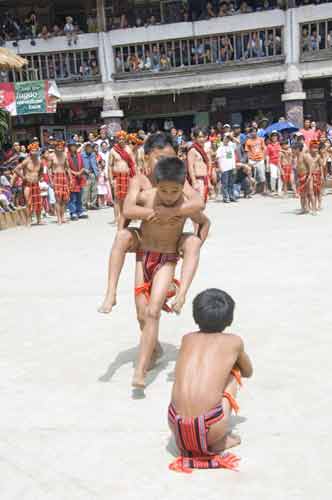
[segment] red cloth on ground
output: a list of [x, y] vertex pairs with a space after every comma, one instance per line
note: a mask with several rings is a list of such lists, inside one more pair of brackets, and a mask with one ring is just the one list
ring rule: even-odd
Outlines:
[[[72, 175], [70, 190], [72, 192], [80, 192], [82, 189], [86, 184], [86, 178], [83, 173], [83, 175], [77, 176]], [[83, 168], [83, 160], [80, 153], [76, 153], [77, 161], [76, 163], [74, 162], [73, 157], [70, 153], [69, 151], [67, 154], [67, 158], [70, 169], [74, 172], [78, 172], [82, 170]]]
[[287, 184], [288, 184], [291, 182], [292, 170], [292, 166], [291, 164], [289, 165], [284, 165], [281, 167], [282, 173], [282, 181]]
[[27, 201], [28, 207], [31, 212], [31, 213], [40, 214], [42, 210], [42, 200], [41, 193], [39, 185], [39, 182], [35, 183], [33, 183], [25, 181], [24, 183], [24, 187], [28, 187], [30, 191], [29, 195], [29, 199]]
[[129, 184], [130, 177], [128, 173], [114, 173], [113, 175], [115, 182], [115, 196], [116, 200], [124, 200], [128, 192]]
[[70, 192], [69, 181], [67, 175], [63, 172], [58, 172], [53, 175], [53, 186], [57, 202], [68, 202], [70, 197]]
[[128, 165], [129, 169], [129, 173], [130, 177], [134, 177], [136, 173], [136, 166], [134, 161], [130, 154], [123, 148], [118, 144], [115, 144], [113, 147], [114, 149]]
[[[136, 260], [143, 263], [144, 283], [140, 285], [135, 288], [135, 295], [144, 294], [148, 302], [150, 298], [150, 293], [154, 277], [157, 272], [161, 267], [167, 263], [172, 263], [177, 264], [179, 258], [176, 253], [166, 253], [164, 254], [159, 252], [145, 251], [139, 251], [136, 255]], [[176, 293], [175, 289], [169, 291], [166, 298], [168, 299], [173, 297]], [[167, 300], [166, 300], [164, 305], [163, 310], [167, 312], [172, 312], [170, 308], [167, 304]], [[179, 286], [179, 281], [173, 278], [173, 285]]]

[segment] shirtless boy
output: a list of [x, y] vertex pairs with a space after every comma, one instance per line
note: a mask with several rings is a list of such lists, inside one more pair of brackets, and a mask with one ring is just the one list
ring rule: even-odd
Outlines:
[[319, 141], [311, 140], [309, 147], [309, 152], [312, 159], [312, 181], [313, 203], [313, 208], [314, 212], [318, 214], [321, 209], [322, 193], [323, 186], [324, 180], [324, 161], [320, 153], [319, 148], [320, 144]]
[[[137, 198], [141, 192], [150, 189], [155, 185], [154, 172], [155, 165], [161, 157], [176, 157], [171, 137], [163, 133], [157, 133], [151, 135], [146, 141], [144, 146], [145, 158], [145, 175], [139, 173], [131, 180], [124, 208], [126, 219], [153, 219], [162, 223], [173, 221], [173, 217], [189, 217], [204, 208], [204, 202], [186, 181], [183, 190], [187, 201], [180, 207], [160, 207], [156, 209], [151, 209], [137, 205]], [[139, 248], [139, 242], [137, 236], [137, 230], [128, 228], [118, 231], [113, 244], [109, 260], [108, 273], [108, 284], [105, 298], [98, 312], [109, 314], [116, 303], [116, 295], [119, 278], [124, 264], [126, 253], [131, 252], [136, 253]], [[193, 279], [196, 269], [193, 265], [196, 257], [200, 253], [201, 242], [199, 238], [192, 234], [187, 234], [184, 239], [180, 250], [184, 260], [182, 265], [181, 276], [181, 287], [172, 308], [176, 313], [180, 312], [185, 300], [186, 293]]]
[[209, 155], [204, 149], [204, 145], [207, 140], [207, 135], [201, 128], [194, 128], [193, 135], [194, 142], [188, 153], [187, 159], [188, 163], [188, 171], [191, 183], [193, 187], [201, 196], [205, 203], [207, 203], [210, 186], [209, 179], [210, 165], [211, 163]]
[[315, 214], [313, 193], [312, 184], [312, 169], [313, 163], [312, 158], [308, 152], [304, 152], [304, 147], [302, 143], [295, 142], [292, 147], [293, 152], [293, 156], [296, 162], [297, 175], [298, 183], [298, 192], [300, 197], [301, 209], [301, 214], [305, 214], [309, 213], [309, 208], [311, 207], [313, 211], [313, 214]]
[[70, 197], [71, 173], [67, 157], [65, 151], [65, 145], [64, 141], [56, 141], [55, 150], [49, 158], [49, 167], [51, 174], [52, 187], [54, 189], [56, 201], [56, 212], [58, 224], [62, 224], [65, 223], [65, 210]]
[[168, 414], [169, 425], [174, 434], [181, 456], [169, 467], [174, 470], [189, 472], [188, 469], [197, 468], [217, 468], [221, 467], [234, 468], [238, 459], [231, 457], [220, 457], [219, 453], [240, 443], [240, 438], [229, 433], [229, 421], [232, 409], [236, 411], [239, 409], [235, 400], [237, 392], [237, 383], [241, 381], [240, 376], [251, 377], [253, 372], [251, 361], [245, 351], [242, 339], [236, 335], [225, 333], [225, 329], [232, 324], [235, 304], [233, 300], [226, 292], [216, 289], [208, 289], [197, 296], [193, 303], [193, 317], [200, 330], [184, 336], [175, 368], [175, 379]]
[[[179, 253], [183, 240], [183, 228], [187, 217], [177, 217], [171, 225], [167, 220], [163, 223], [158, 220], [143, 220], [140, 230], [140, 246], [137, 255], [135, 286], [137, 316], [142, 332], [138, 359], [133, 380], [133, 387], [145, 388], [145, 376], [150, 366], [152, 356], [157, 348], [160, 316], [174, 279], [174, 275]], [[151, 209], [158, 209], [158, 207], [179, 207], [185, 202], [183, 188], [186, 178], [186, 169], [184, 163], [178, 158], [170, 157], [160, 159], [155, 168], [156, 187], [141, 193], [138, 198], [138, 202], [143, 207]], [[202, 212], [198, 212], [189, 218], [199, 226], [198, 236], [203, 244], [208, 234], [210, 222]], [[199, 254], [193, 264], [197, 268], [199, 258]]]
[[115, 182], [114, 196], [115, 206], [115, 217], [119, 230], [125, 228], [125, 220], [123, 216], [123, 203], [128, 191], [129, 183], [130, 178], [134, 177], [136, 171], [136, 167], [133, 155], [129, 145], [127, 145], [127, 135], [125, 131], [122, 130], [116, 133], [117, 140], [118, 142], [113, 147], [110, 152], [109, 159], [109, 179]]
[[280, 142], [281, 147], [280, 156], [281, 173], [283, 185], [283, 189], [284, 195], [287, 195], [288, 189], [289, 184], [291, 184], [294, 195], [296, 196], [296, 187], [293, 172], [293, 164], [292, 151], [289, 146], [288, 140], [286, 139]]
[[31, 225], [32, 212], [36, 214], [37, 224], [40, 225], [41, 223], [42, 199], [39, 184], [42, 174], [42, 168], [40, 157], [40, 149], [38, 143], [33, 143], [28, 146], [29, 155], [24, 161], [15, 168], [14, 172], [17, 176], [22, 178], [23, 180], [24, 195], [28, 211], [28, 225]]

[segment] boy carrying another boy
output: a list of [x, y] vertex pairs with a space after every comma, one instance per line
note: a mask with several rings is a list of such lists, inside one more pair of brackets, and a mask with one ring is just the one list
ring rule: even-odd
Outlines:
[[236, 469], [239, 459], [232, 454], [218, 455], [223, 451], [240, 444], [240, 438], [229, 433], [229, 421], [232, 409], [237, 412], [239, 408], [235, 400], [238, 385], [241, 381], [241, 377], [251, 377], [253, 372], [251, 361], [245, 352], [242, 338], [232, 334], [227, 334], [223, 331], [232, 324], [235, 304], [233, 300], [226, 292], [216, 289], [208, 289], [197, 296], [193, 303], [193, 317], [199, 328], [198, 332], [190, 333], [183, 337], [175, 371], [175, 381], [172, 392], [172, 397], [168, 412], [169, 425], [174, 434], [181, 456], [170, 465], [171, 470], [189, 472], [196, 468], [222, 468]]
[[[135, 287], [137, 315], [140, 326], [142, 332], [138, 359], [132, 385], [138, 388], [145, 388], [145, 376], [151, 365], [152, 355], [157, 352], [159, 324], [161, 312], [166, 302], [170, 288], [174, 281], [175, 269], [183, 239], [186, 235], [182, 235], [186, 217], [175, 217], [171, 223], [151, 220], [143, 220], [138, 235], [140, 241], [139, 248], [136, 254], [136, 266]], [[152, 209], [158, 209], [158, 207], [181, 207], [185, 202], [183, 188], [186, 178], [186, 171], [184, 163], [176, 157], [168, 157], [159, 160], [154, 171], [156, 187], [145, 191], [139, 194], [137, 202], [140, 206]], [[198, 236], [203, 244], [207, 236], [210, 225], [208, 218], [201, 211], [189, 218], [198, 225]]]

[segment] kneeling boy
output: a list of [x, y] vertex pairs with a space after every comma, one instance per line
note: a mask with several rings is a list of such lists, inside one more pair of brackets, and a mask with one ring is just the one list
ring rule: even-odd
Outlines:
[[[145, 387], [145, 374], [150, 366], [153, 353], [157, 349], [160, 314], [165, 305], [170, 288], [174, 280], [175, 269], [180, 250], [186, 237], [182, 232], [187, 217], [175, 217], [170, 225], [169, 220], [163, 224], [158, 220], [143, 220], [138, 235], [140, 240], [136, 266], [136, 306], [138, 319], [142, 333], [138, 360], [133, 381], [133, 387]], [[184, 163], [176, 157], [160, 159], [155, 168], [156, 187], [145, 191], [140, 194], [137, 201], [141, 206], [153, 209], [160, 207], [181, 207], [185, 202], [183, 188], [186, 178], [186, 171]], [[210, 225], [209, 220], [203, 213], [199, 212], [189, 218], [198, 225], [198, 235], [201, 244], [206, 240]], [[196, 269], [199, 258], [199, 252], [195, 258], [197, 262], [189, 262]]]
[[233, 300], [226, 292], [216, 289], [208, 289], [197, 296], [193, 303], [193, 317], [199, 328], [198, 332], [186, 334], [183, 339], [175, 370], [175, 381], [168, 413], [169, 425], [174, 434], [181, 456], [169, 467], [174, 470], [188, 472], [194, 468], [235, 468], [239, 459], [233, 455], [221, 457], [219, 453], [240, 443], [240, 437], [229, 434], [229, 420], [232, 409], [239, 410], [235, 399], [237, 392], [237, 384], [241, 382], [241, 376], [250, 377], [253, 371], [251, 362], [244, 350], [242, 338], [232, 334], [227, 334], [223, 331], [232, 324], [235, 304]]

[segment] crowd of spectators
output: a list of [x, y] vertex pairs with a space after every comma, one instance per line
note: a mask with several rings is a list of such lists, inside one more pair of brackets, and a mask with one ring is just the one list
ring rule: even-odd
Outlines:
[[156, 44], [149, 46], [143, 45], [137, 46], [135, 51], [129, 48], [117, 49], [115, 56], [116, 72], [168, 71], [174, 68], [186, 66], [205, 64], [221, 64], [231, 61], [235, 61], [272, 56], [282, 54], [281, 31], [276, 31], [255, 31], [241, 35], [237, 34], [230, 35], [226, 34], [219, 36], [215, 36], [207, 40], [201, 39], [193, 40], [195, 39], [177, 41], [173, 44], [168, 42]]
[[[54, 37], [62, 36], [66, 36], [68, 45], [77, 44], [78, 35], [84, 32], [77, 21], [70, 16], [66, 16], [62, 23], [49, 26], [40, 22], [37, 10], [31, 10], [24, 19], [19, 19], [8, 11], [4, 12], [0, 17], [0, 45], [12, 40], [15, 47], [20, 39], [30, 39], [32, 45], [36, 45], [36, 39], [47, 40]], [[87, 32], [97, 32], [97, 21], [95, 16], [88, 15], [85, 24], [85, 28]]]
[[310, 25], [306, 25], [302, 26], [301, 42], [302, 46], [302, 51], [303, 53], [322, 50], [325, 49], [332, 49], [332, 23], [331, 21], [327, 23], [313, 23]]
[[[218, 201], [230, 202], [239, 200], [242, 196], [249, 198], [257, 192], [278, 196], [292, 188], [294, 196], [296, 193], [295, 183], [296, 177], [295, 169], [290, 185], [282, 183], [282, 168], [276, 158], [276, 152], [280, 152], [281, 146], [285, 151], [294, 143], [302, 143], [307, 150], [313, 140], [319, 142], [319, 150], [325, 163], [327, 177], [332, 175], [332, 126], [327, 124], [318, 124], [309, 117], [305, 117], [303, 128], [294, 133], [287, 130], [281, 132], [275, 131], [267, 134], [266, 129], [269, 124], [268, 118], [262, 116], [259, 122], [253, 121], [245, 124], [243, 128], [238, 124], [223, 124], [219, 122], [215, 125], [203, 130], [205, 138], [204, 150], [211, 156], [213, 168], [211, 176], [210, 196]], [[107, 135], [107, 129], [102, 127], [99, 134], [90, 132], [87, 136], [73, 135], [67, 143], [67, 154], [79, 154], [84, 170], [80, 191], [73, 192], [68, 206], [69, 214], [73, 220], [85, 217], [88, 209], [96, 209], [112, 206], [113, 202], [107, 169], [110, 150], [116, 139]], [[25, 145], [16, 142], [3, 153], [0, 162], [0, 212], [10, 212], [25, 204], [21, 179], [13, 172], [28, 155]], [[40, 180], [40, 187], [43, 199], [43, 212], [45, 217], [53, 216], [55, 201], [51, 177], [48, 171], [49, 158], [56, 146], [56, 140], [51, 135], [41, 149], [42, 176]], [[171, 136], [179, 157], [185, 161], [195, 138], [195, 128], [187, 132], [175, 127], [171, 119], [164, 121], [163, 127]], [[140, 130], [137, 134], [143, 138], [150, 134]], [[286, 123], [285, 118], [280, 116], [279, 125]], [[153, 133], [162, 131], [155, 127]], [[75, 211], [78, 205], [78, 215]]]

